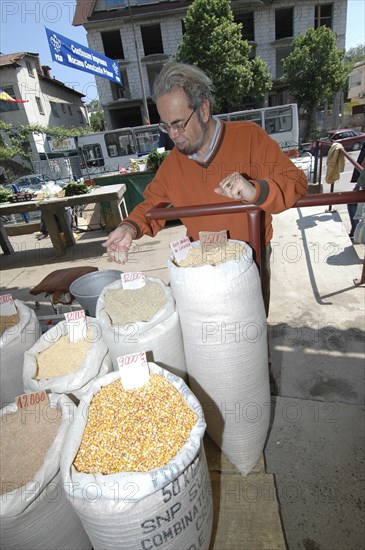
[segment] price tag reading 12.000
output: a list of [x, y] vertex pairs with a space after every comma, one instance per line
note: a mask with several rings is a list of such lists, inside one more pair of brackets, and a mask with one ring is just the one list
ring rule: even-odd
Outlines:
[[146, 283], [146, 278], [143, 272], [126, 272], [126, 273], [122, 273], [121, 277], [123, 290], [124, 289], [138, 289], [144, 287]]
[[121, 381], [124, 389], [127, 390], [137, 389], [148, 383], [149, 379], [149, 369], [146, 357], [146, 353], [141, 351], [132, 354], [121, 356], [117, 358]]
[[86, 337], [86, 316], [84, 310], [73, 311], [64, 313], [67, 323], [68, 327], [69, 341], [73, 343], [78, 341], [85, 337]]
[[20, 409], [24, 409], [28, 407], [34, 407], [38, 405], [46, 405], [49, 401], [47, 393], [44, 390], [36, 392], [23, 394], [15, 398], [15, 402], [19, 410]]
[[10, 316], [16, 314], [17, 312], [16, 306], [15, 306], [12, 295], [9, 293], [1, 295], [0, 296], [0, 315], [3, 316]]

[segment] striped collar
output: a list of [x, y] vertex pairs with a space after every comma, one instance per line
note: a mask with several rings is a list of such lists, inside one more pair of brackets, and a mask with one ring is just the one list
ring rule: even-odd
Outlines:
[[189, 158], [193, 160], [197, 161], [201, 163], [205, 163], [208, 161], [211, 154], [217, 143], [219, 134], [220, 134], [221, 126], [222, 125], [221, 121], [218, 117], [214, 116], [212, 116], [212, 118], [216, 123], [215, 131], [210, 145], [205, 156], [203, 160], [200, 159], [196, 153], [192, 155], [189, 155]]

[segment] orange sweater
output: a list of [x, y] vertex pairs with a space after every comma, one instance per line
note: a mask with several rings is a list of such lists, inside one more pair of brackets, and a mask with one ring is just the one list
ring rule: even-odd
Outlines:
[[[259, 205], [265, 212], [265, 223], [263, 243], [267, 244], [272, 236], [271, 214], [279, 213], [293, 206], [306, 191], [307, 183], [306, 177], [282, 151], [277, 143], [263, 130], [256, 124], [249, 122], [222, 122], [222, 128], [216, 145], [207, 163], [197, 162], [180, 153], [176, 148], [171, 151], [144, 192], [145, 201], [137, 205], [126, 220], [137, 229], [137, 239], [145, 234], [153, 236], [165, 225], [165, 220], [148, 220], [144, 213], [160, 203], [171, 203], [173, 207], [231, 202], [229, 198], [217, 194], [213, 191], [230, 172], [238, 172], [251, 181], [256, 186], [256, 195], [254, 204]], [[241, 213], [195, 217], [181, 219], [187, 230], [187, 235], [193, 240], [199, 240], [199, 231], [214, 231], [227, 230], [229, 238], [249, 242], [247, 213]]]

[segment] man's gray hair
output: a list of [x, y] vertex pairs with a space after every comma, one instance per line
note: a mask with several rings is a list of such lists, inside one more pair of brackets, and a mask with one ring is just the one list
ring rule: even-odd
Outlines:
[[210, 78], [198, 67], [187, 64], [170, 61], [164, 65], [154, 83], [154, 91], [153, 98], [155, 102], [158, 97], [171, 92], [175, 88], [179, 88], [184, 91], [188, 99], [189, 107], [193, 109], [198, 109], [206, 98], [209, 102], [211, 112], [214, 99], [213, 96], [214, 87]]

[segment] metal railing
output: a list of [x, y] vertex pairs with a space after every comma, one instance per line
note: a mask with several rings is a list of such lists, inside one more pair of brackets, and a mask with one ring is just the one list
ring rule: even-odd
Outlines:
[[[219, 203], [206, 205], [200, 205], [181, 207], [170, 207], [165, 203], [149, 210], [146, 215], [151, 219], [159, 219], [169, 220], [192, 217], [226, 214], [232, 214], [240, 212], [244, 212], [248, 215], [249, 243], [254, 252], [254, 258], [260, 270], [262, 244], [261, 235], [261, 217], [264, 212], [260, 207], [250, 204], [244, 204], [238, 200], [230, 203]], [[329, 204], [341, 204], [365, 202], [365, 191], [351, 191], [349, 192], [328, 193], [316, 195], [307, 195], [301, 198], [292, 208], [299, 208], [315, 206], [323, 206]], [[360, 280], [354, 279], [354, 284], [359, 285], [365, 283], [365, 257], [364, 259], [362, 274]]]

